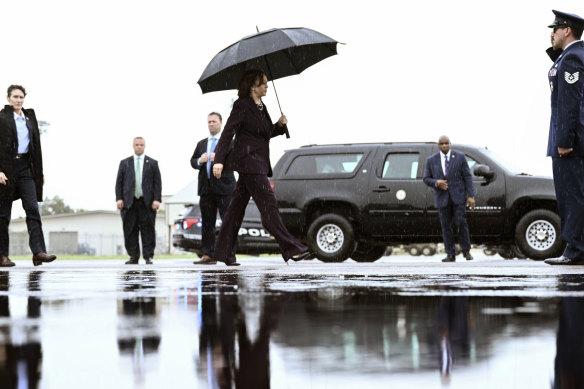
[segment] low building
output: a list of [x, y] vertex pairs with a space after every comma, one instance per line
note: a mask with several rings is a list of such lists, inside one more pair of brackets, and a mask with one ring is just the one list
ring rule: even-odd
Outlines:
[[[42, 218], [43, 230], [48, 251], [58, 255], [83, 254], [105, 256], [118, 256], [123, 257], [127, 255], [124, 245], [122, 223], [119, 211], [98, 210], [82, 212], [44, 216]], [[10, 253], [14, 255], [29, 254], [27, 227], [25, 217], [11, 220], [9, 231], [10, 235]], [[155, 254], [167, 253], [169, 236], [164, 213], [158, 211], [156, 221], [156, 236], [157, 242]]]

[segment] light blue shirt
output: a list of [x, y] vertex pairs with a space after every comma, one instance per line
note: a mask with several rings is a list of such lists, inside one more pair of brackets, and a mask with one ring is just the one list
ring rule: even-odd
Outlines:
[[[137, 168], [138, 160], [140, 160], [140, 164], [142, 175], [143, 176], [144, 168], [145, 154], [143, 152], [143, 154], [139, 156], [135, 154], [134, 155], [134, 169], [136, 173]], [[140, 186], [139, 193], [142, 194], [142, 177], [139, 177], [137, 181], [137, 183], [138, 181]]]
[[[215, 147], [216, 147], [220, 138], [221, 134], [221, 131], [214, 136], [211, 136], [208, 138], [207, 149], [208, 160], [210, 160], [211, 148], [212, 143], [212, 139], [215, 139], [216, 141]], [[200, 157], [198, 161], [199, 166], [200, 166], [204, 165], [200, 162]]]
[[21, 110], [22, 116], [20, 116], [14, 111], [14, 118], [16, 125], [18, 141], [18, 149], [17, 154], [24, 154], [29, 151], [29, 147], [30, 141], [29, 132], [28, 128], [26, 124], [26, 118]]

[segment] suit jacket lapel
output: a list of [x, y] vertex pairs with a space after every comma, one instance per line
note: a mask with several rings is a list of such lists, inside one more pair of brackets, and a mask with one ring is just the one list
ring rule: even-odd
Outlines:
[[32, 154], [34, 148], [33, 135], [34, 131], [33, 130], [32, 124], [29, 119], [25, 111], [23, 109], [23, 113], [25, 118], [25, 122], [28, 130], [29, 136], [29, 150]]
[[[11, 130], [12, 131], [13, 141], [14, 148], [13, 153], [15, 156], [18, 152], [18, 136], [16, 127], [16, 123], [14, 117], [14, 111], [12, 110], [8, 110], [9, 114], [9, 118], [8, 123]], [[6, 107], [12, 107], [7, 105]]]
[[[270, 139], [269, 127], [267, 123], [267, 121], [264, 116], [264, 113], [257, 108], [257, 106], [251, 97], [249, 97], [250, 110], [255, 117], [257, 122], [262, 124], [261, 125], [261, 133], [268, 134], [268, 139]], [[265, 104], [264, 103], [264, 110], [268, 111], [267, 110], [267, 108]]]
[[149, 160], [150, 158], [145, 155], [144, 154], [142, 169], [142, 173], [141, 182], [143, 186], [143, 178], [145, 177], [145, 173], [147, 169], [149, 169], [150, 164]]
[[[204, 147], [202, 151], [201, 149], [201, 156], [203, 153], [207, 153], [208, 149], [208, 146], [209, 138], [208, 138], [204, 140], [203, 145]], [[206, 179], [210, 179], [210, 178], [207, 173], [207, 164], [206, 162], [202, 165], [202, 169], [200, 170], [204, 171], [204, 175], [208, 178]], [[218, 141], [217, 140], [216, 147], [218, 143]], [[208, 158], [210, 157], [209, 155]]]
[[135, 167], [134, 158], [133, 156], [128, 159], [128, 167], [129, 173], [128, 178], [129, 176], [129, 182], [134, 183], [135, 183]]
[[439, 173], [440, 177], [438, 178], [443, 179], [445, 179], [446, 178], [442, 167], [442, 161], [443, 155], [441, 152], [437, 152], [439, 153], [436, 156], [437, 166]]

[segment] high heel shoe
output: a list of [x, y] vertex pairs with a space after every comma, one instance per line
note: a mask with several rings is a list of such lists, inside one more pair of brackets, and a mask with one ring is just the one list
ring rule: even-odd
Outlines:
[[307, 250], [307, 251], [301, 253], [291, 257], [291, 258], [288, 259], [291, 259], [295, 261], [300, 261], [309, 258], [312, 254], [311, 252]]

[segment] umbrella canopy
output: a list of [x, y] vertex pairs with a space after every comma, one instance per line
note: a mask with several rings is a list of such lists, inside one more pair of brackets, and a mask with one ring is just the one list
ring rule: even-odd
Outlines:
[[237, 89], [240, 78], [249, 69], [260, 69], [264, 71], [270, 81], [292, 75], [298, 74], [314, 64], [337, 53], [336, 46], [338, 42], [329, 37], [318, 32], [307, 28], [286, 28], [266, 30], [246, 37], [221, 51], [211, 60], [198, 81], [203, 93], [225, 90]]

